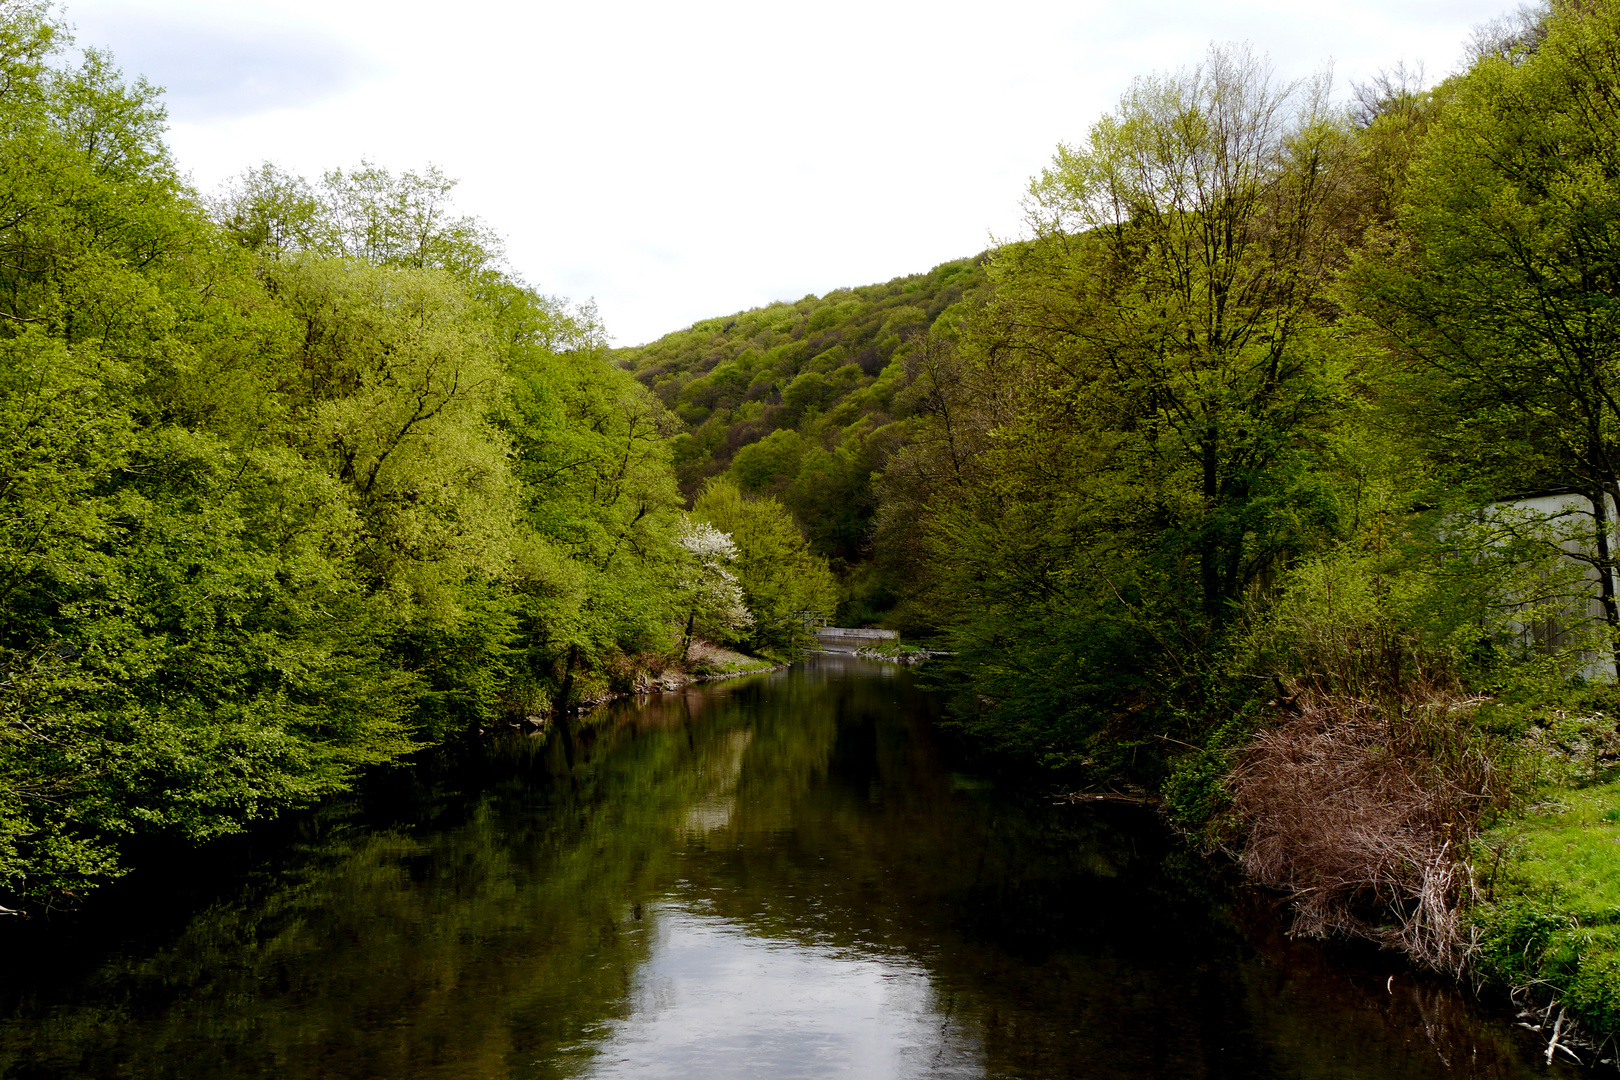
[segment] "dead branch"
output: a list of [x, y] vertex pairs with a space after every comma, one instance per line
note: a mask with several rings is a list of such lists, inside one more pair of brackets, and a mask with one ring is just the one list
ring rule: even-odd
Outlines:
[[1467, 853], [1487, 814], [1508, 804], [1514, 785], [1498, 764], [1494, 745], [1475, 730], [1470, 718], [1475, 704], [1446, 686], [1412, 680], [1394, 692], [1356, 696], [1309, 683], [1287, 687], [1290, 707], [1279, 725], [1261, 734], [1242, 756], [1229, 782], [1235, 812], [1245, 827], [1240, 856], [1244, 869], [1258, 881], [1288, 892], [1294, 912], [1293, 932], [1311, 937], [1346, 932], [1397, 947], [1431, 968], [1459, 975], [1476, 945], [1461, 916], [1475, 895], [1475, 878]]

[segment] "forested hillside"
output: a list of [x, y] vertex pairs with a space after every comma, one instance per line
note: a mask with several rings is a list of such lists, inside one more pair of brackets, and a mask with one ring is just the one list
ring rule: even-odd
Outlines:
[[912, 352], [937, 323], [955, 324], [986, 288], [988, 255], [942, 264], [929, 272], [707, 320], [642, 347], [616, 350], [615, 359], [676, 413], [688, 429], [674, 441], [675, 462], [683, 489], [694, 493], [707, 478], [723, 473], [744, 493], [774, 496], [790, 509], [817, 552], [831, 559], [844, 581], [840, 619], [863, 624], [890, 610], [899, 599], [887, 574], [871, 560], [871, 533], [878, 505], [871, 481], [905, 437], [903, 421], [917, 406], [907, 395], [917, 361]]

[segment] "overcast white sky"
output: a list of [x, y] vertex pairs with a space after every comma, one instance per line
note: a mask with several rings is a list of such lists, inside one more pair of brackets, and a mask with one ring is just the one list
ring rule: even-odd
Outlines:
[[82, 45], [110, 46], [122, 67], [166, 87], [176, 158], [205, 192], [263, 159], [309, 176], [365, 158], [398, 171], [434, 164], [461, 181], [456, 202], [506, 236], [511, 266], [542, 290], [582, 300], [594, 297], [617, 344], [639, 344], [704, 317], [920, 271], [1018, 234], [1022, 190], [1060, 141], [1077, 141], [1136, 75], [1196, 63], [1211, 41], [1248, 41], [1271, 57], [1282, 78], [1304, 76], [1331, 61], [1340, 91], [1401, 60], [1424, 63], [1432, 81], [1457, 68], [1471, 27], [1504, 13], [1508, 0], [1356, 0], [1350, 3], [1034, 0], [987, 3], [828, 0], [807, 4], [595, 0], [71, 0], [64, 7]]

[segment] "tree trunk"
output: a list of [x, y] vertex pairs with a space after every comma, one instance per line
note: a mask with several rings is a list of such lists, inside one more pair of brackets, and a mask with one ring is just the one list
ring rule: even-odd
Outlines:
[[1620, 606], [1617, 606], [1613, 563], [1610, 548], [1610, 528], [1607, 493], [1600, 489], [1590, 496], [1595, 522], [1596, 548], [1600, 581], [1600, 593], [1609, 634], [1609, 646], [1616, 679], [1620, 683]]
[[1203, 489], [1206, 518], [1200, 543], [1200, 573], [1206, 617], [1211, 631], [1218, 627], [1223, 613], [1222, 594], [1220, 583], [1218, 514], [1217, 509], [1219, 493], [1218, 478], [1218, 455], [1215, 437], [1211, 434], [1206, 436], [1202, 447]]
[[695, 620], [695, 606], [689, 614], [689, 618], [684, 633], [681, 657], [681, 663], [684, 667], [687, 661], [691, 641], [693, 635]]
[[577, 663], [579, 648], [577, 644], [572, 644], [570, 648], [566, 665], [563, 681], [555, 702], [553, 713], [554, 717], [561, 717], [565, 715], [568, 707], [568, 701], [573, 689], [575, 680], [575, 667]]

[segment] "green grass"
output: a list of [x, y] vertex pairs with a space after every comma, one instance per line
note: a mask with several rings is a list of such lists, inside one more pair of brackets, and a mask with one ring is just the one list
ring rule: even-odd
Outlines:
[[1541, 986], [1584, 1022], [1588, 1036], [1620, 1036], [1620, 780], [1576, 789], [1554, 789], [1554, 798], [1483, 838], [1489, 850], [1479, 862], [1487, 878], [1488, 900], [1472, 912], [1482, 937], [1482, 966], [1487, 973], [1512, 986]]

